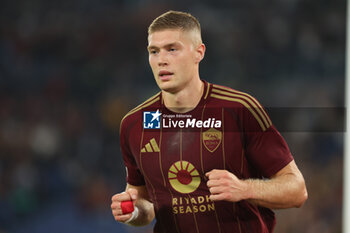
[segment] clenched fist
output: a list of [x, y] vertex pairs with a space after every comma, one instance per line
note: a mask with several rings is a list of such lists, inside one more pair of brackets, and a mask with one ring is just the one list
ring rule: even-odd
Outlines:
[[206, 173], [208, 180], [207, 185], [211, 194], [209, 198], [213, 201], [220, 201], [224, 200], [226, 201], [237, 202], [248, 198], [249, 196], [248, 188], [249, 188], [248, 184], [246, 181], [238, 179], [234, 174], [226, 170], [219, 170], [215, 169]]
[[[113, 215], [116, 221], [122, 222], [123, 223], [127, 223], [133, 219], [137, 217], [134, 212], [128, 213], [124, 213], [132, 207], [128, 206], [122, 206], [122, 202], [128, 201], [132, 201], [134, 207], [138, 196], [138, 191], [135, 189], [131, 188], [124, 192], [121, 193], [113, 195], [112, 200], [111, 207]], [[124, 203], [127, 204], [129, 203]]]

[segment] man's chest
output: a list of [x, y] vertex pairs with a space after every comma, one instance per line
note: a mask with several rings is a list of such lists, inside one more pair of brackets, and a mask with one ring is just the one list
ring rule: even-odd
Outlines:
[[148, 182], [149, 181], [166, 185], [170, 184], [174, 187], [190, 187], [191, 182], [198, 182], [206, 180], [205, 173], [215, 169], [225, 169], [230, 171], [239, 175], [241, 168], [243, 151], [242, 146], [241, 134], [238, 132], [225, 132], [220, 129], [209, 128], [211, 129], [193, 130], [175, 130], [143, 131], [132, 143], [131, 149], [138, 166]]

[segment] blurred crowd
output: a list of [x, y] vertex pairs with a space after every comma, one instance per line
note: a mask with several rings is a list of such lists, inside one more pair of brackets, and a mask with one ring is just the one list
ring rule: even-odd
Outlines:
[[240, 1], [220, 0], [213, 2], [208, 0], [192, 1], [123, 0], [77, 1], [59, 0], [45, 1], [5, 0], [0, 3], [0, 233], [83, 232], [150, 232], [151, 226], [139, 229], [126, 227], [114, 221], [109, 207], [112, 194], [123, 190], [125, 185], [125, 172], [119, 148], [119, 123], [124, 114], [158, 90], [148, 64], [147, 49], [147, 27], [155, 17], [169, 9], [189, 11], [201, 21], [204, 42], [207, 47], [206, 56], [200, 67], [201, 77], [208, 81], [232, 87], [249, 93], [258, 98], [263, 105], [269, 108], [311, 109], [316, 108], [325, 110], [326, 114], [310, 119], [307, 114], [295, 114], [291, 109], [287, 114], [278, 116], [286, 120], [280, 121], [271, 115], [273, 121], [280, 122], [281, 133], [287, 141], [306, 180], [310, 198], [301, 209], [278, 211], [276, 232], [283, 233], [341, 233], [343, 138], [343, 121], [345, 69], [345, 17], [346, 1], [336, 0], [330, 1], [274, 0], [270, 1], [252, 0]]

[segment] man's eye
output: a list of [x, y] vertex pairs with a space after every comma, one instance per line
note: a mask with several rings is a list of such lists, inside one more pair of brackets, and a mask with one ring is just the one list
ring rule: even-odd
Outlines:
[[151, 49], [150, 54], [156, 54], [158, 52], [156, 50], [152, 50]]

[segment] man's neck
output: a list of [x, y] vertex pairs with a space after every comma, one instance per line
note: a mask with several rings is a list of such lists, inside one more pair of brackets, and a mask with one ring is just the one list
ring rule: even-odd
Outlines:
[[163, 91], [162, 90], [162, 94], [165, 106], [169, 109], [174, 112], [180, 113], [184, 113], [190, 111], [196, 107], [200, 101], [204, 90], [204, 84], [200, 79], [196, 79], [188, 85], [183, 89], [175, 93], [171, 93]]

